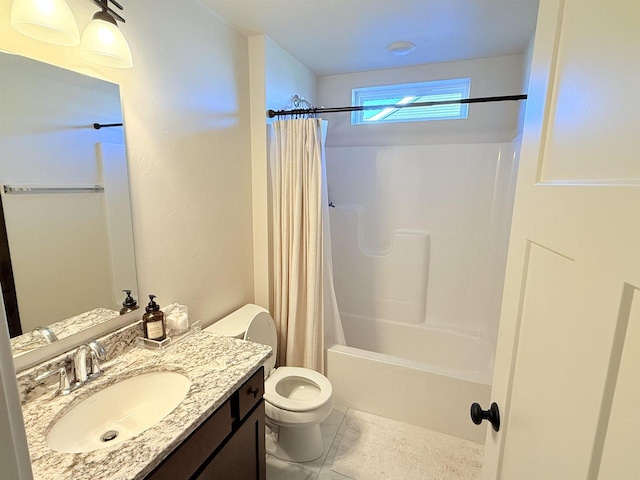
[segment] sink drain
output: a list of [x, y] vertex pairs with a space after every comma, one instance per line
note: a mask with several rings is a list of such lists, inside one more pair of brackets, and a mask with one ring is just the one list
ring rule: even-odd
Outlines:
[[100, 438], [102, 442], [108, 442], [114, 440], [119, 434], [119, 432], [114, 430], [110, 430], [106, 432], [100, 437]]

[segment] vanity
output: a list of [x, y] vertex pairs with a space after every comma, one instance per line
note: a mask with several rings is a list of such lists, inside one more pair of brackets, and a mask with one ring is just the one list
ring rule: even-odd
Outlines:
[[[262, 364], [271, 354], [271, 347], [201, 331], [192, 335], [166, 350], [160, 352], [131, 347], [103, 364], [103, 375], [68, 395], [63, 395], [50, 391], [35, 398], [24, 398], [23, 412], [34, 478], [46, 480], [69, 479], [121, 480], [142, 479], [218, 479], [233, 480], [265, 479], [264, 410], [264, 376]], [[142, 409], [152, 409], [174, 390], [172, 382], [160, 388], [148, 404], [144, 394], [153, 390], [147, 379], [155, 376], [162, 379], [182, 378], [185, 395], [169, 414], [136, 435], [104, 441], [105, 432], [92, 425], [100, 423], [99, 416], [115, 416], [119, 421], [109, 423], [116, 430], [127, 431], [127, 415], [123, 415], [122, 405], [134, 404], [141, 398]], [[88, 409], [72, 425], [62, 442], [55, 443], [54, 428], [80, 408]], [[39, 366], [24, 374], [33, 376], [41, 372], [44, 367]]]

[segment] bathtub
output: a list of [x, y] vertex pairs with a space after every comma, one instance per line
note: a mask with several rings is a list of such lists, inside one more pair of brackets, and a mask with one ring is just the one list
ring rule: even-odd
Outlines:
[[333, 386], [334, 401], [339, 404], [484, 444], [486, 429], [486, 421], [479, 427], [470, 421], [469, 409], [472, 402], [478, 402], [486, 409], [490, 399], [493, 353], [490, 343], [481, 335], [462, 330], [446, 329], [426, 324], [410, 324], [341, 313], [347, 346], [335, 345], [327, 350], [327, 375]]

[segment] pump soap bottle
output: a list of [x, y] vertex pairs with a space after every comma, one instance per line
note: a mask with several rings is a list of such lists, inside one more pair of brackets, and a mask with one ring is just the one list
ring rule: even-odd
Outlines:
[[124, 302], [122, 303], [123, 307], [120, 311], [120, 315], [123, 315], [132, 311], [139, 308], [139, 307], [136, 300], [132, 297], [131, 296], [131, 290], [122, 290], [127, 296]]
[[157, 341], [163, 341], [166, 337], [166, 327], [164, 314], [160, 309], [159, 305], [154, 301], [155, 295], [149, 295], [150, 302], [145, 309], [146, 313], [142, 316], [142, 320], [145, 338]]

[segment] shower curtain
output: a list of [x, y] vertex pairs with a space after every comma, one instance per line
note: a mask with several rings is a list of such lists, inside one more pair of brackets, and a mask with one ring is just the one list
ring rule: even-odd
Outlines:
[[278, 361], [280, 365], [307, 367], [325, 373], [325, 333], [328, 337], [327, 343], [344, 343], [344, 337], [339, 320], [330, 265], [322, 265], [331, 260], [328, 230], [328, 201], [324, 160], [323, 122], [320, 118], [276, 121], [273, 125], [269, 163], [271, 183], [272, 250], [273, 270], [273, 315], [279, 336]]

